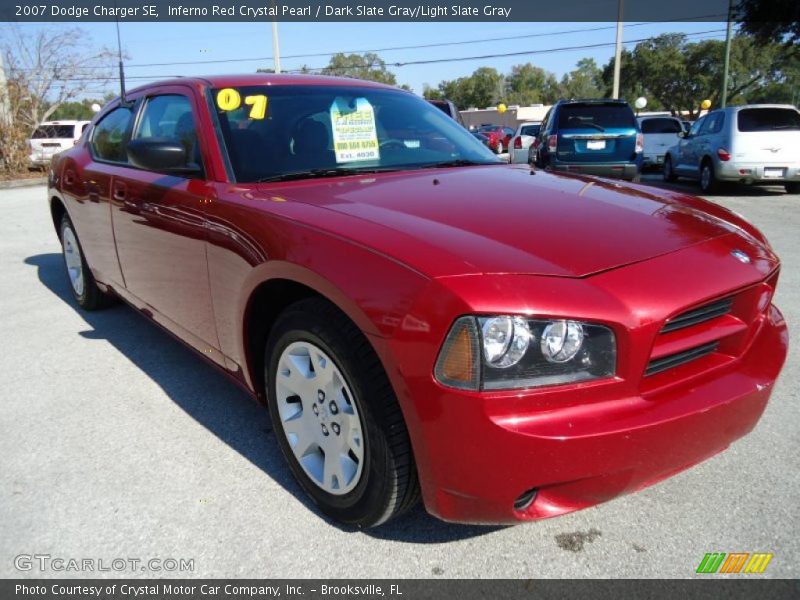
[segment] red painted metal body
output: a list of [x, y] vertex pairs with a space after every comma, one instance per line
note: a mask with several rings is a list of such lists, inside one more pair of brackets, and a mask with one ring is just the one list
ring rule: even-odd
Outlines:
[[[759, 232], [733, 213], [697, 198], [630, 184], [532, 171], [526, 166], [488, 166], [352, 176], [278, 183], [238, 184], [229, 177], [206, 100], [209, 86], [342, 84], [342, 80], [310, 77], [251, 76], [172, 81], [135, 90], [130, 99], [167, 91], [189, 94], [197, 117], [206, 179], [190, 180], [92, 160], [84, 140], [53, 162], [48, 194], [70, 214], [95, 278], [215, 363], [258, 397], [258, 364], [254, 364], [246, 343], [251, 298], [264, 282], [287, 279], [309, 287], [338, 306], [369, 338], [394, 386], [409, 428], [427, 510], [443, 519], [476, 522], [506, 522], [545, 517], [579, 509], [641, 487], [717, 453], [755, 426], [785, 359], [789, 336], [779, 311], [770, 303], [780, 264]], [[617, 342], [617, 376], [592, 382], [504, 392], [465, 392], [444, 387], [433, 378], [433, 366], [449, 327], [459, 315], [484, 313], [563, 317], [603, 323], [614, 331]], [[725, 296], [734, 298], [732, 313], [705, 325], [666, 334], [659, 331], [670, 317]], [[646, 377], [648, 361], [711, 340], [720, 340], [715, 351], [695, 361]], [[514, 510], [514, 500], [533, 487], [539, 491], [529, 508]], [[747, 264], [732, 258], [731, 251], [742, 250], [753, 259]]]

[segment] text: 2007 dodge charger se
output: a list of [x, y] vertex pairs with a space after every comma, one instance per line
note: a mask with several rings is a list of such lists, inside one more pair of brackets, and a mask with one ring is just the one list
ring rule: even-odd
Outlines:
[[58, 157], [50, 172], [49, 199], [75, 298], [84, 309], [101, 308], [112, 295], [121, 297], [217, 365], [268, 406], [278, 442], [300, 484], [325, 513], [340, 521], [364, 527], [377, 525], [411, 507], [421, 494], [428, 511], [442, 519], [469, 522], [507, 522], [548, 517], [583, 508], [653, 483], [714, 454], [755, 427], [786, 356], [788, 337], [784, 319], [772, 303], [780, 263], [759, 231], [728, 210], [693, 197], [580, 176], [559, 175], [503, 164], [456, 122], [411, 93], [368, 82], [308, 76], [253, 75], [172, 80], [139, 88], [101, 111], [78, 144]]

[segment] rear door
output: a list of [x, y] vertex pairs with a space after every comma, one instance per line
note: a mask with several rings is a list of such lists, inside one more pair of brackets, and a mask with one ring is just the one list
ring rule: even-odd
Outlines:
[[[211, 201], [212, 191], [203, 174], [181, 176], [129, 167], [114, 182], [112, 193], [114, 231], [119, 259], [127, 289], [146, 310], [155, 311], [154, 318], [177, 335], [223, 366], [224, 360], [218, 350], [219, 346], [212, 309], [206, 255], [206, 237], [204, 203]], [[181, 142], [187, 148], [188, 163], [204, 164], [202, 142], [197, 124], [199, 109], [190, 88], [179, 86], [157, 88], [141, 99], [141, 107], [130, 139], [167, 138]]]
[[680, 139], [678, 146], [678, 160], [675, 169], [676, 172], [684, 174], [699, 175], [699, 161], [696, 141], [705, 123], [706, 116], [696, 120], [684, 138]]
[[627, 104], [617, 102], [609, 103], [596, 102], [578, 103], [562, 104], [558, 116], [557, 160], [569, 163], [602, 163], [629, 162], [635, 160], [635, 148], [638, 129], [633, 112]]
[[800, 111], [787, 107], [754, 107], [740, 109], [735, 116], [736, 121], [733, 127], [734, 153], [736, 161], [749, 162], [783, 168], [800, 164]]

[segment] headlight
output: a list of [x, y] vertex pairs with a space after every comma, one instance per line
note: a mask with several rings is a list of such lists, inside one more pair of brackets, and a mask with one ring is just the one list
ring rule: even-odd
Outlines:
[[570, 320], [531, 319], [517, 316], [498, 315], [494, 316], [465, 316], [457, 319], [449, 332], [436, 363], [435, 374], [438, 381], [451, 387], [474, 390], [516, 389], [576, 382], [613, 376], [616, 368], [616, 351], [614, 334], [609, 328], [601, 325]]

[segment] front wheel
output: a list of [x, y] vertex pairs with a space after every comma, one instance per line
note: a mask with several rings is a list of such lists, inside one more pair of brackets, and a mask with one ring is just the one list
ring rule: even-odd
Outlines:
[[306, 492], [325, 514], [338, 521], [363, 528], [379, 525], [413, 506], [419, 500], [419, 487], [408, 433], [395, 395], [380, 362], [363, 334], [337, 309], [323, 299], [308, 299], [294, 304], [281, 315], [270, 333], [265, 354], [265, 376], [269, 409], [277, 439], [294, 475]]
[[676, 177], [672, 163], [672, 160], [668, 154], [664, 159], [663, 170], [663, 180], [666, 182], [672, 182], [676, 181], [677, 177]]

